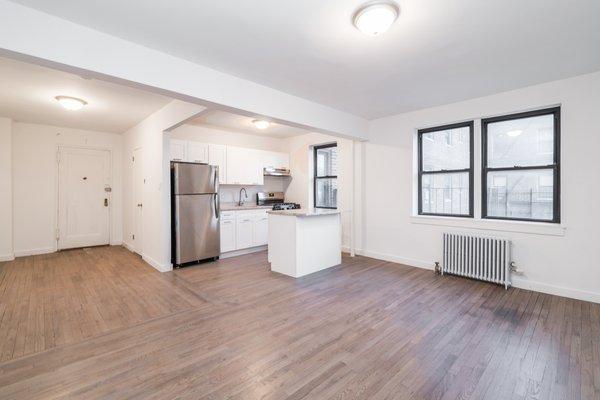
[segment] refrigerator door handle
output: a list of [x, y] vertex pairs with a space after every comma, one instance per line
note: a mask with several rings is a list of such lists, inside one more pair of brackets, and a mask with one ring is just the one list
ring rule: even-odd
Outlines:
[[219, 207], [218, 194], [216, 194], [215, 193], [214, 198], [215, 214], [217, 219], [219, 219], [219, 212], [220, 214]]

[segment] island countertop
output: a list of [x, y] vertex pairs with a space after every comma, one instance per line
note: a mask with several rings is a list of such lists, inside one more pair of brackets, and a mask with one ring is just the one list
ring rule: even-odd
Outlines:
[[322, 209], [310, 208], [308, 209], [301, 209], [279, 210], [270, 210], [266, 212], [269, 214], [288, 216], [307, 217], [329, 215], [333, 215], [342, 213], [336, 209]]

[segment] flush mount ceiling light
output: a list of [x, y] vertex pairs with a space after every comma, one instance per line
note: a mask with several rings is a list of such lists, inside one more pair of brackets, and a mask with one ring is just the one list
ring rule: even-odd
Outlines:
[[388, 30], [397, 18], [399, 14], [399, 9], [396, 4], [388, 2], [378, 2], [374, 3], [369, 3], [360, 8], [354, 15], [353, 22], [357, 29], [358, 29], [365, 34], [372, 36], [376, 36]]
[[252, 122], [256, 128], [262, 130], [266, 129], [270, 126], [270, 122], [265, 120], [253, 120]]
[[512, 130], [507, 132], [506, 131], [507, 136], [512, 137], [516, 137], [522, 134], [522, 130]]
[[84, 107], [87, 103], [87, 102], [81, 99], [73, 97], [65, 96], [56, 96], [55, 98], [62, 107], [68, 110], [79, 110]]

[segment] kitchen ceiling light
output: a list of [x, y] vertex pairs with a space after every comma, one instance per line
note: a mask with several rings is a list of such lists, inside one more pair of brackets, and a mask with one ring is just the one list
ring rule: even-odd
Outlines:
[[366, 4], [355, 13], [353, 21], [356, 28], [365, 34], [372, 36], [376, 36], [388, 30], [397, 18], [399, 13], [399, 9], [395, 4], [387, 2]]
[[507, 132], [506, 131], [507, 136], [512, 137], [516, 137], [522, 134], [522, 130], [512, 130]]
[[253, 120], [252, 122], [256, 128], [262, 130], [266, 129], [270, 126], [270, 122], [265, 120]]
[[84, 107], [87, 103], [87, 102], [81, 99], [67, 96], [56, 96], [55, 98], [59, 103], [62, 107], [68, 110], [79, 110]]

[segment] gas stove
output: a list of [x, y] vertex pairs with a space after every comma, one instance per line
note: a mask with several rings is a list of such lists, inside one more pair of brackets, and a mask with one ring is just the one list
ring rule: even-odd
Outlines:
[[279, 204], [274, 204], [272, 209], [275, 211], [281, 210], [285, 210], [300, 209], [301, 207], [301, 205], [297, 203], [277, 203]]

